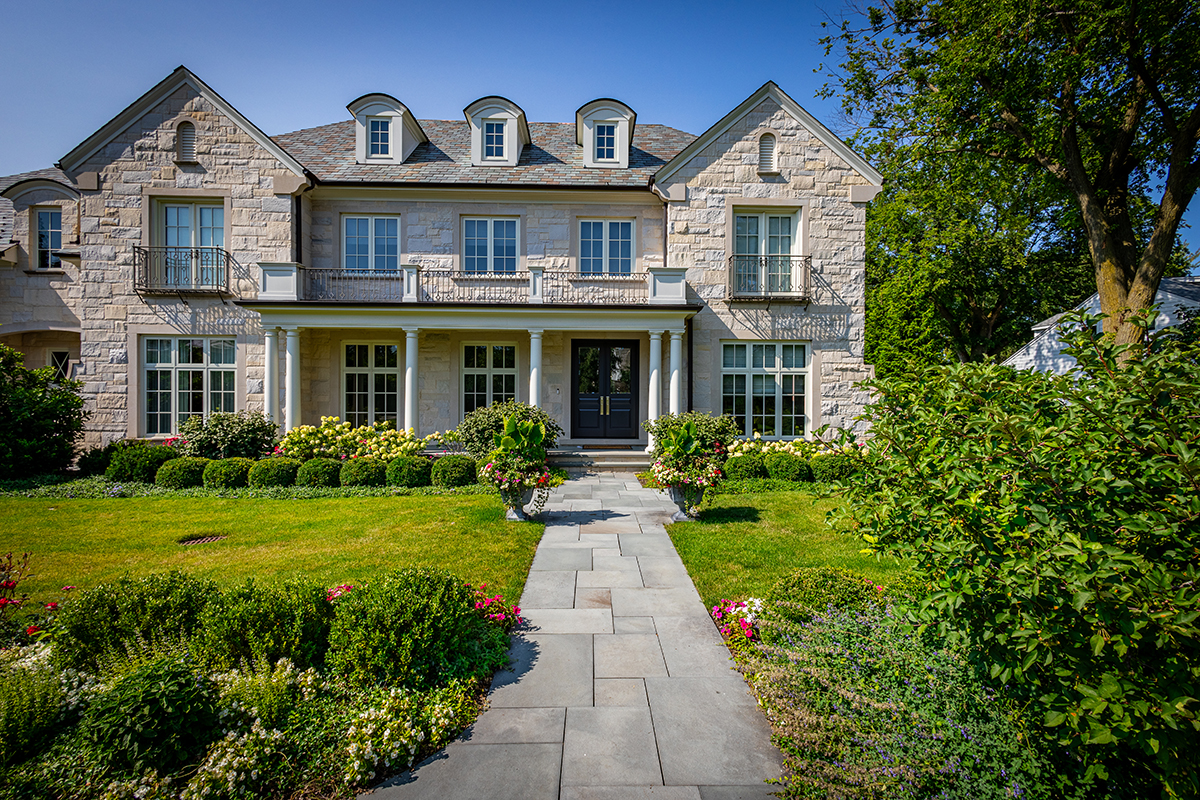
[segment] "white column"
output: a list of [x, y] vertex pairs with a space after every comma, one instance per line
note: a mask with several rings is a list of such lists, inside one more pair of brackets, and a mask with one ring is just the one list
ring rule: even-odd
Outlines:
[[296, 328], [285, 329], [286, 337], [286, 345], [285, 364], [287, 384], [285, 398], [284, 428], [287, 432], [300, 425], [301, 414], [300, 345], [300, 329]]
[[683, 332], [672, 331], [670, 335], [670, 380], [669, 411], [673, 414], [681, 413], [682, 399], [682, 344]]
[[405, 345], [404, 404], [404, 427], [411, 430], [415, 433], [418, 426], [418, 328], [404, 328], [406, 336]]
[[[651, 331], [649, 334], [650, 338], [648, 394], [648, 419], [652, 422], [660, 416], [661, 406], [662, 337], [663, 331]], [[648, 452], [654, 449], [653, 434], [648, 434]]]
[[528, 403], [535, 407], [541, 408], [541, 383], [542, 361], [542, 344], [543, 330], [530, 330], [529, 397]]
[[268, 328], [265, 335], [264, 380], [264, 411], [270, 420], [276, 424], [280, 423], [279, 392], [279, 375], [278, 330], [274, 328]]

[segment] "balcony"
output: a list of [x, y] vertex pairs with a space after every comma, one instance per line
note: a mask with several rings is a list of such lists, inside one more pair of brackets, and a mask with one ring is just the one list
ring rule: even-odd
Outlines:
[[293, 263], [260, 263], [261, 279], [258, 300], [357, 304], [394, 303], [613, 306], [686, 305], [685, 269], [679, 268], [651, 267], [647, 272], [628, 274], [584, 274], [567, 271], [548, 271], [538, 267], [515, 273], [482, 273], [405, 265], [395, 271], [383, 271], [307, 268]]
[[729, 279], [727, 296], [728, 300], [771, 300], [775, 299], [805, 302], [811, 301], [811, 256], [771, 255], [767, 256], [753, 256], [735, 255], [729, 258]]
[[229, 295], [230, 278], [235, 259], [226, 251], [215, 247], [147, 247], [135, 246], [135, 290], [144, 294], [188, 294]]

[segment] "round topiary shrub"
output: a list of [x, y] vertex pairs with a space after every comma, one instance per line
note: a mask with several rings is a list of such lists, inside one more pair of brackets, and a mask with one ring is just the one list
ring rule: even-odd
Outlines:
[[95, 701], [89, 709], [83, 723], [84, 733], [107, 763], [121, 769], [129, 769], [139, 774], [150, 766], [169, 774], [178, 767], [196, 760], [214, 737], [218, 721], [216, 688], [211, 682], [192, 673], [181, 659], [162, 658], [144, 665], [125, 675]]
[[431, 480], [433, 485], [444, 488], [451, 488], [470, 485], [477, 483], [477, 463], [471, 458], [464, 455], [449, 455], [438, 459], [433, 465], [431, 471]]
[[766, 598], [771, 613], [794, 622], [802, 622], [830, 607], [847, 610], [862, 610], [879, 602], [883, 595], [882, 587], [864, 575], [845, 569], [829, 567], [799, 568], [778, 581], [771, 589]]
[[158, 469], [155, 480], [155, 484], [161, 487], [171, 489], [186, 489], [202, 486], [204, 472], [211, 459], [196, 457], [180, 457], [166, 462]]
[[430, 486], [432, 482], [432, 463], [429, 459], [422, 456], [404, 456], [393, 459], [388, 465], [386, 473], [387, 485], [412, 488]]
[[379, 459], [368, 457], [350, 459], [342, 463], [340, 474], [340, 485], [344, 487], [378, 487], [386, 485], [386, 463]]
[[429, 569], [409, 569], [384, 575], [368, 584], [353, 588], [335, 601], [336, 609], [326, 661], [333, 673], [359, 685], [395, 685], [418, 689], [446, 684], [451, 679], [487, 674], [504, 663], [507, 638], [499, 627], [488, 624], [476, 609], [474, 591], [450, 573]]
[[748, 454], [729, 458], [725, 463], [723, 469], [728, 480], [745, 480], [769, 477], [762, 456], [755, 454]]
[[336, 488], [340, 486], [340, 471], [343, 463], [337, 459], [323, 458], [314, 458], [303, 462], [297, 473], [296, 486]]
[[159, 468], [168, 461], [179, 457], [179, 453], [175, 448], [166, 446], [128, 446], [117, 448], [112, 455], [109, 465], [105, 472], [106, 479], [116, 482], [126, 482], [133, 481], [154, 484]]
[[205, 488], [221, 489], [246, 487], [248, 483], [248, 475], [255, 462], [246, 458], [236, 457], [211, 461], [204, 470], [203, 479]]
[[269, 458], [254, 463], [248, 474], [248, 482], [251, 487], [259, 488], [270, 487], [285, 487], [294, 485], [302, 462], [298, 460], [289, 458]]
[[830, 483], [842, 481], [851, 478], [857, 470], [858, 464], [855, 458], [847, 454], [834, 453], [813, 456], [810, 463], [815, 480]]
[[796, 482], [813, 480], [812, 470], [806, 460], [791, 453], [779, 452], [767, 454], [763, 459], [769, 478]]

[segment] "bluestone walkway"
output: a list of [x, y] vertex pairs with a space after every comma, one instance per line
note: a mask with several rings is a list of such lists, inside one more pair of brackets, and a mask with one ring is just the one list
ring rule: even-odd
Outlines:
[[545, 513], [546, 531], [538, 547], [520, 605], [528, 623], [513, 640], [510, 669], [496, 674], [489, 695], [489, 707], [463, 736], [444, 751], [367, 795], [373, 800], [454, 798], [488, 800], [761, 800], [775, 788], [762, 782], [780, 775], [781, 755], [770, 742], [770, 729], [742, 677], [737, 672], [664, 527], [675, 507], [660, 493], [642, 488], [632, 474], [601, 474], [575, 478], [553, 492]]

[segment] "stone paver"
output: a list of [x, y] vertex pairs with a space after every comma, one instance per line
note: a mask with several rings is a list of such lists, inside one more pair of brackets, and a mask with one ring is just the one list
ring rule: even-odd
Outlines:
[[770, 741], [770, 729], [732, 661], [665, 529], [675, 507], [663, 494], [641, 488], [631, 474], [577, 477], [553, 492], [543, 515], [546, 525], [520, 604], [528, 624], [514, 637], [509, 668], [494, 676], [487, 709], [461, 739], [441, 753], [368, 794], [371, 798], [520, 798], [547, 800], [759, 800], [775, 789], [763, 781], [780, 776], [782, 758]]

